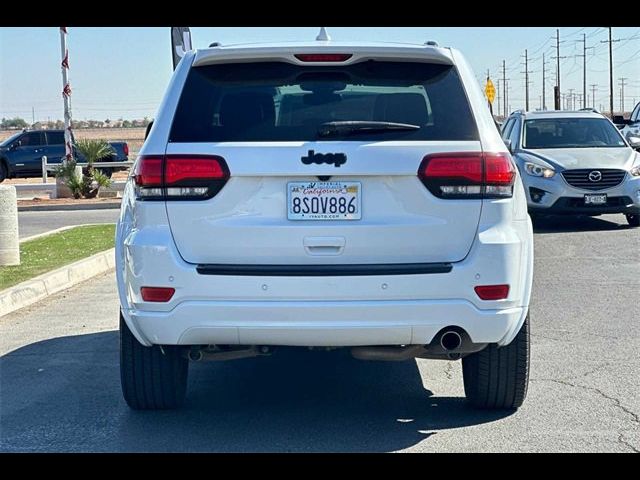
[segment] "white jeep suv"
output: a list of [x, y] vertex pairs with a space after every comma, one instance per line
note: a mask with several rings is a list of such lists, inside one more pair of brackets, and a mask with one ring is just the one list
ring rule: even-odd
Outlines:
[[533, 265], [532, 229], [521, 179], [493, 121], [471, 67], [457, 50], [429, 45], [319, 42], [215, 47], [187, 53], [178, 66], [126, 186], [116, 233], [117, 280], [121, 307], [121, 379], [125, 400], [134, 409], [174, 408], [184, 402], [189, 361], [220, 360], [275, 354], [280, 346], [347, 348], [361, 360], [462, 359], [466, 396], [473, 405], [488, 408], [518, 408], [526, 396], [529, 366], [529, 307]]

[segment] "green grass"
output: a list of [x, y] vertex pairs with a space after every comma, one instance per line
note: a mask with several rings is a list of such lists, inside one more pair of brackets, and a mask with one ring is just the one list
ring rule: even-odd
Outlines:
[[0, 266], [0, 290], [2, 290], [39, 275], [108, 249], [114, 247], [115, 225], [98, 225], [82, 226], [22, 243], [20, 247], [21, 255], [21, 265], [15, 266]]

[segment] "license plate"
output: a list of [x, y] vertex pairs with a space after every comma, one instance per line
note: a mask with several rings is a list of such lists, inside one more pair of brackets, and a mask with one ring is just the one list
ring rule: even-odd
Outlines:
[[587, 194], [585, 195], [584, 196], [584, 201], [585, 205], [602, 205], [607, 203], [607, 194]]
[[361, 218], [361, 182], [289, 182], [287, 186], [288, 220], [357, 220]]

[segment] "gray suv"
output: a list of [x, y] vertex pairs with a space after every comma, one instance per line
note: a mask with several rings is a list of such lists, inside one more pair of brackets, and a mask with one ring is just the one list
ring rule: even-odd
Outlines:
[[609, 213], [624, 213], [630, 226], [640, 227], [640, 154], [633, 150], [640, 148], [640, 139], [633, 136], [626, 139], [609, 119], [594, 110], [575, 111], [513, 112], [503, 124], [501, 133], [505, 143], [511, 152], [523, 179], [530, 214], [576, 214], [593, 216]]

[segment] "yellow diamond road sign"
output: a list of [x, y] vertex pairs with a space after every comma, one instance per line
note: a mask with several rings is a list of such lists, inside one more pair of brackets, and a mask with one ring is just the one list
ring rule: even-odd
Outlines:
[[491, 79], [487, 79], [487, 82], [485, 86], [485, 94], [489, 102], [492, 103], [494, 102], [496, 91], [494, 85]]

